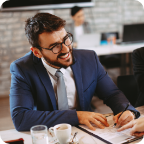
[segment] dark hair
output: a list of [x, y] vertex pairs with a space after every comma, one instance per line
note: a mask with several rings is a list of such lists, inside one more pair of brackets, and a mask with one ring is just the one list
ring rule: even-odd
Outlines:
[[[66, 22], [66, 21], [56, 16], [49, 13], [37, 13], [36, 15], [32, 17], [27, 19], [26, 21], [25, 28], [25, 33], [27, 38], [29, 42], [33, 47], [38, 47], [36, 48], [40, 47], [39, 35], [40, 34], [42, 34], [44, 32], [51, 32], [56, 31], [60, 28], [65, 26]], [[38, 49], [42, 50], [40, 48]]]
[[71, 10], [71, 16], [73, 16], [79, 11], [83, 8], [82, 7], [74, 6]]

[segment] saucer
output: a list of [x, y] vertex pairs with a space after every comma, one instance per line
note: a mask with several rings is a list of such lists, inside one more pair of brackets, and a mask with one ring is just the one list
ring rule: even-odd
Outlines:
[[[60, 144], [58, 140], [54, 135], [53, 137], [49, 137], [49, 144]], [[74, 143], [72, 144], [79, 144], [79, 141], [77, 137], [76, 136], [73, 140]], [[69, 144], [69, 142], [72, 142], [73, 134], [71, 134], [71, 137], [68, 143], [66, 144]]]

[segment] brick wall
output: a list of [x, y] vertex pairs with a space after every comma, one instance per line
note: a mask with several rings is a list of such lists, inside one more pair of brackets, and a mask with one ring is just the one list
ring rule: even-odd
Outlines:
[[[36, 14], [38, 11], [25, 11], [21, 12], [0, 12], [0, 97], [6, 96], [9, 95], [10, 83], [11, 75], [10, 77], [9, 67], [11, 62], [19, 58], [29, 51], [30, 46], [25, 36], [24, 31], [24, 22], [27, 18], [32, 16]], [[85, 15], [86, 19], [91, 25], [92, 29], [97, 32], [105, 32], [118, 31], [121, 35], [122, 33], [122, 25], [124, 24], [135, 23], [143, 23], [144, 21], [144, 10], [141, 4], [135, 0], [109, 0], [111, 1], [105, 0], [95, 0], [95, 7], [91, 8], [84, 8]], [[71, 20], [69, 16], [70, 14], [70, 10], [68, 9], [59, 9], [55, 10], [49, 11], [58, 16], [59, 16], [64, 19], [70, 24]]]
[[27, 18], [32, 16], [38, 12], [36, 11], [31, 11], [27, 12], [1, 12], [0, 15], [0, 97], [6, 96], [9, 95], [10, 83], [11, 78], [10, 71], [9, 67], [11, 62], [21, 57], [30, 50], [29, 48], [30, 46], [25, 36], [24, 31], [24, 23]]

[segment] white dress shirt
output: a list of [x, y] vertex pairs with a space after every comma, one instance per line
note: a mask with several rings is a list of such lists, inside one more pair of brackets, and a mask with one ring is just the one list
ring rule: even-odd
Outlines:
[[74, 30], [75, 32], [75, 40], [78, 41], [79, 37], [84, 34], [84, 30], [82, 25], [78, 26], [75, 26]]
[[[77, 94], [76, 87], [74, 79], [74, 76], [71, 68], [69, 65], [69, 67], [65, 69], [63, 68], [60, 69], [60, 70], [63, 74], [64, 81], [65, 83], [67, 96], [69, 109], [78, 109], [78, 98]], [[43, 64], [46, 69], [51, 81], [55, 94], [56, 99], [56, 103], [58, 104], [57, 89], [57, 76], [56, 78], [55, 74], [57, 70], [57, 69], [52, 67], [47, 64], [43, 58], [41, 58]]]

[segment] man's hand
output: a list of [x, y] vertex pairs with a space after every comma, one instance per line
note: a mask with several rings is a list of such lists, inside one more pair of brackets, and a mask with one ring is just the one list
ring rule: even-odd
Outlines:
[[[114, 122], [118, 124], [116, 125], [117, 127], [122, 126], [128, 123], [133, 120], [134, 120], [134, 116], [132, 112], [128, 110], [124, 112], [121, 116], [120, 115], [122, 113], [120, 113], [113, 117]], [[118, 117], [120, 116], [120, 118]]]
[[116, 131], [118, 131], [119, 132], [129, 128], [132, 128], [130, 132], [131, 135], [140, 136], [144, 135], [144, 118], [140, 118], [136, 120], [134, 120], [125, 125]]
[[91, 121], [93, 123], [100, 128], [103, 129], [105, 128], [104, 125], [108, 127], [109, 125], [107, 121], [106, 117], [101, 114], [92, 112], [81, 111], [77, 111], [77, 113], [78, 119], [80, 124], [84, 124], [90, 128], [91, 130], [95, 130], [95, 128], [91, 125]]

